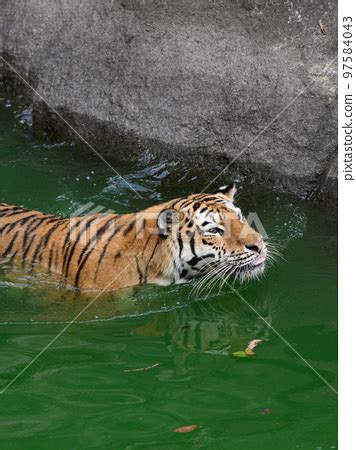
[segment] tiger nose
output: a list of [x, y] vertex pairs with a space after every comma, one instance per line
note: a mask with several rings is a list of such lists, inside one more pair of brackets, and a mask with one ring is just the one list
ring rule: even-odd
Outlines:
[[264, 247], [264, 243], [263, 239], [261, 239], [249, 245], [244, 246], [249, 250], [254, 251], [258, 253], [261, 253]]

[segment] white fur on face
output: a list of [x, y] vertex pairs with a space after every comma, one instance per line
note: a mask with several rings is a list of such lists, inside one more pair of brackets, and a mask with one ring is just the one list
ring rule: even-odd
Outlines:
[[241, 209], [240, 208], [235, 206], [232, 202], [226, 202], [225, 204], [227, 208], [228, 208], [234, 212], [240, 221], [241, 222], [243, 223], [244, 221], [244, 216]]

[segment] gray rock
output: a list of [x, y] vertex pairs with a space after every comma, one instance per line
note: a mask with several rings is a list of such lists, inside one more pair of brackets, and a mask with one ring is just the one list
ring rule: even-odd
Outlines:
[[[20, 4], [8, 0], [1, 0], [0, 49], [2, 56], [20, 72], [53, 107], [59, 111], [83, 137], [112, 160], [140, 155], [145, 148], [154, 154], [188, 162], [191, 168], [205, 166], [217, 174], [229, 162], [229, 168], [212, 183], [216, 186], [233, 177], [240, 176], [306, 197], [311, 195], [330, 178], [337, 145], [337, 61], [337, 6], [335, 0], [193, 0], [171, 0], [160, 2], [149, 0], [76, 0], [29, 0]], [[33, 96], [34, 127], [68, 135], [69, 130], [38, 96]], [[6, 65], [2, 64], [2, 78], [10, 85], [22, 83]], [[327, 183], [329, 195], [336, 197], [336, 182]], [[326, 34], [321, 33], [318, 22], [321, 18], [326, 29]]]

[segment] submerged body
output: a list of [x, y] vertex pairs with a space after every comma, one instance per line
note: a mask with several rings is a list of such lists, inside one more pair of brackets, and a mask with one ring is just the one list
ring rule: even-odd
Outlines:
[[15, 264], [31, 271], [41, 267], [47, 271], [61, 276], [68, 286], [83, 289], [98, 289], [113, 290], [140, 284], [152, 283], [164, 285], [186, 282], [198, 275], [211, 276], [234, 276], [242, 279], [254, 277], [262, 272], [267, 254], [267, 248], [260, 234], [251, 228], [233, 202], [235, 185], [222, 188], [215, 194], [194, 194], [151, 207], [135, 214], [99, 214], [85, 217], [63, 218], [2, 203], [0, 207], [0, 259]]

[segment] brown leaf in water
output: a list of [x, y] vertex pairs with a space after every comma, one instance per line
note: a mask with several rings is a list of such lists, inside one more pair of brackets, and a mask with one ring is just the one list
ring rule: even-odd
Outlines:
[[248, 349], [252, 351], [255, 347], [261, 343], [263, 341], [260, 339], [254, 339], [249, 342], [246, 350], [245, 351], [247, 351], [247, 350]]
[[249, 342], [248, 345], [244, 351], [240, 351], [234, 352], [233, 351], [232, 356], [243, 358], [251, 356], [255, 356], [256, 354], [253, 350], [254, 348], [262, 342], [262, 340], [258, 339], [254, 339]]
[[194, 431], [199, 428], [198, 427], [197, 425], [187, 425], [189, 426], [184, 426], [176, 429], [172, 431], [179, 433], [186, 433]]

